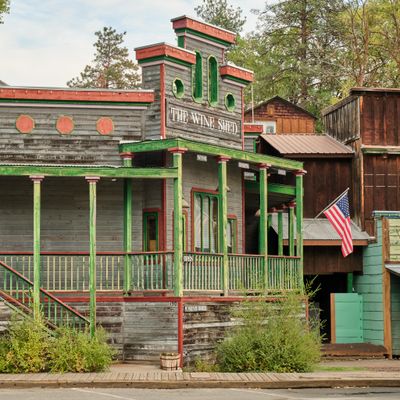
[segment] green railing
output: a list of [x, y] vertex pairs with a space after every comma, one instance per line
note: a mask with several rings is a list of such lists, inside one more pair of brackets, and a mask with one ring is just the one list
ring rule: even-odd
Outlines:
[[129, 256], [131, 260], [132, 282], [132, 289], [141, 291], [150, 290], [173, 290], [173, 252], [147, 252], [143, 253], [131, 253]]
[[260, 289], [263, 284], [263, 256], [259, 255], [233, 254], [228, 254], [229, 276], [229, 290], [253, 290]]
[[223, 274], [223, 254], [199, 253], [184, 253], [183, 258], [183, 286], [184, 290], [199, 291], [219, 291], [223, 290], [222, 284]]
[[284, 290], [292, 290], [301, 289], [302, 285], [302, 279], [300, 267], [300, 257], [276, 256], [268, 255], [268, 289], [277, 291]]
[[[6, 299], [10, 303], [26, 312], [31, 314], [33, 311], [32, 294], [33, 290], [33, 283], [18, 272], [0, 260], [0, 296]], [[89, 324], [89, 320], [87, 319], [78, 312], [52, 295], [52, 294], [43, 289], [40, 289], [40, 301], [42, 314], [47, 322], [49, 327], [71, 326], [81, 330], [85, 329]]]

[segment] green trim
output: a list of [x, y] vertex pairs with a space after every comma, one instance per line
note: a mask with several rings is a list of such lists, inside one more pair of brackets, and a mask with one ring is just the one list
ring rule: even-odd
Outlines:
[[296, 254], [300, 259], [300, 265], [299, 278], [302, 288], [303, 281], [302, 276], [303, 278], [303, 233], [302, 229], [303, 223], [303, 175], [297, 175], [296, 178]]
[[20, 99], [0, 99], [0, 103], [38, 103], [45, 104], [49, 103], [60, 104], [77, 104], [82, 105], [80, 104], [91, 105], [97, 105], [126, 106], [133, 107], [144, 106], [149, 106], [153, 102], [110, 102], [106, 101], [102, 102], [98, 101], [88, 101], [66, 100], [42, 100]]
[[[143, 218], [142, 216], [143, 221], [142, 226], [143, 224], [143, 251], [158, 251], [160, 247], [159, 244], [159, 212], [155, 211], [148, 212], [146, 211], [144, 212], [143, 213]], [[155, 217], [156, 227], [156, 248], [151, 250], [149, 248], [147, 244], [148, 244], [148, 217]]]
[[[132, 179], [126, 178], [128, 179], [124, 179], [124, 234], [123, 238], [124, 240], [124, 249], [125, 253], [131, 253], [132, 251], [132, 222], [133, 206]], [[132, 256], [129, 254], [124, 255], [124, 292], [127, 294], [132, 288]], [[124, 158], [124, 166], [132, 168], [132, 158]]]
[[227, 220], [228, 222], [228, 226], [230, 223], [231, 227], [231, 231], [232, 235], [231, 239], [232, 243], [232, 251], [227, 253], [237, 253], [237, 219], [235, 218], [228, 218]]
[[236, 100], [233, 94], [232, 93], [228, 93], [225, 95], [225, 99], [224, 102], [225, 106], [228, 111], [232, 112], [235, 110], [236, 106]]
[[[400, 153], [400, 147], [394, 147], [396, 148], [388, 146], [390, 147], [380, 147], [366, 148], [362, 147], [361, 150], [363, 153], [364, 154], [384, 154], [399, 155]], [[353, 156], [353, 154], [349, 154], [349, 156]]]
[[182, 33], [189, 33], [195, 36], [212, 41], [213, 42], [224, 45], [224, 46], [229, 47], [231, 46], [231, 43], [214, 37], [208, 35], [200, 32], [198, 32], [189, 28], [178, 28], [180, 29], [175, 29], [175, 33], [177, 34]]
[[174, 295], [181, 298], [183, 295], [183, 261], [182, 230], [182, 217], [183, 213], [182, 206], [183, 190], [182, 183], [182, 154], [178, 152], [173, 154], [173, 165], [178, 171], [177, 177], [174, 180]]
[[[268, 192], [271, 193], [281, 194], [285, 195], [294, 196], [296, 195], [296, 187], [282, 184], [273, 183], [269, 183], [268, 186]], [[245, 190], [250, 192], [257, 193], [259, 192], [259, 184], [255, 181], [245, 181]]]
[[295, 254], [295, 228], [294, 230], [295, 212], [294, 207], [289, 207], [289, 252], [289, 256], [294, 256]]
[[89, 279], [90, 301], [90, 307], [89, 311], [90, 317], [90, 333], [92, 337], [94, 337], [96, 328], [96, 255], [97, 251], [96, 246], [96, 231], [97, 195], [96, 191], [97, 187], [97, 183], [92, 181], [93, 182], [89, 182]]
[[234, 77], [230, 75], [223, 75], [222, 78], [224, 80], [229, 80], [233, 82], [238, 83], [245, 85], [247, 85], [251, 82], [240, 78]]
[[178, 36], [177, 39], [177, 43], [178, 47], [183, 48], [185, 47], [185, 39], [183, 35], [182, 36]]
[[284, 211], [280, 210], [278, 212], [278, 255], [283, 255], [283, 212]]
[[217, 58], [211, 55], [207, 58], [208, 78], [208, 101], [211, 107], [215, 107], [219, 104], [219, 84], [218, 63]]
[[268, 183], [268, 173], [267, 168], [262, 168], [259, 173], [260, 209], [259, 236], [259, 252], [263, 257], [263, 285], [266, 290], [269, 284], [267, 266], [268, 268], [268, 201], [268, 195], [267, 191]]
[[192, 96], [195, 102], [201, 102], [203, 97], [203, 58], [200, 52], [196, 50], [195, 52], [196, 54], [196, 63], [192, 68]]
[[127, 143], [120, 144], [120, 152], [148, 152], [166, 150], [170, 148], [178, 147], [185, 148], [189, 151], [208, 155], [221, 156], [226, 156], [239, 161], [243, 161], [256, 164], [264, 163], [269, 164], [273, 167], [290, 170], [299, 170], [303, 168], [303, 163], [297, 161], [279, 158], [280, 157], [269, 156], [257, 153], [248, 152], [241, 150], [214, 145], [202, 143], [185, 139], [178, 138], [157, 140]]
[[176, 77], [172, 83], [172, 92], [175, 97], [179, 99], [183, 97], [185, 92], [185, 88], [184, 84], [182, 80]]
[[36, 179], [33, 183], [33, 266], [34, 270], [33, 287], [33, 304], [34, 318], [39, 320], [40, 316], [40, 296], [41, 274], [40, 256], [41, 244], [41, 181]]
[[177, 170], [174, 168], [141, 168], [119, 167], [115, 168], [111, 167], [81, 166], [77, 167], [71, 166], [64, 166], [16, 165], [0, 165], [0, 176], [22, 176], [37, 175], [63, 177], [82, 177], [91, 176], [117, 178], [140, 178], [147, 179], [174, 178], [177, 174]]
[[354, 274], [352, 272], [348, 272], [350, 273], [347, 273], [347, 293], [353, 293], [354, 283]]
[[189, 62], [169, 56], [159, 55], [161, 56], [156, 56], [142, 59], [138, 61], [139, 65], [152, 62], [159, 61], [166, 61], [177, 64], [189, 67], [191, 67], [193, 64]]

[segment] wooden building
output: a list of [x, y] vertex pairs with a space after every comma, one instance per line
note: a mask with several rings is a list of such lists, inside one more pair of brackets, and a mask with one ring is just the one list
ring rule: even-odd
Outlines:
[[[92, 333], [99, 322], [109, 331], [122, 359], [156, 359], [161, 351], [178, 351], [189, 363], [197, 355], [207, 355], [231, 322], [228, 310], [231, 305], [243, 300], [242, 291], [260, 290], [260, 282], [271, 296], [290, 290], [302, 290], [302, 273], [303, 163], [296, 161], [244, 151], [243, 114], [243, 89], [253, 78], [251, 71], [227, 64], [224, 51], [235, 41], [235, 33], [183, 16], [171, 21], [177, 36], [177, 46], [160, 43], [136, 49], [136, 57], [142, 68], [143, 90], [91, 90], [0, 87], [0, 184], [2, 195], [0, 206], [0, 295], [6, 304], [38, 315], [42, 309], [51, 326], [69, 323], [83, 326], [89, 323]], [[296, 214], [296, 224], [290, 224], [288, 255], [277, 254], [268, 242], [268, 207], [294, 203], [291, 221]], [[257, 236], [257, 254], [246, 254], [246, 214], [244, 171], [254, 176], [258, 186], [259, 225]], [[292, 183], [283, 185], [268, 183], [280, 171], [284, 171]]]

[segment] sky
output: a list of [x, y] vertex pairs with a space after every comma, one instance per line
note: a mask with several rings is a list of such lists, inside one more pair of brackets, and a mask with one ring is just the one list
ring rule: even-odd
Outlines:
[[[134, 59], [134, 48], [158, 42], [176, 43], [170, 19], [184, 14], [195, 17], [194, 7], [201, 4], [202, 0], [11, 0], [10, 14], [4, 16], [4, 24], [0, 24], [0, 79], [9, 85], [18, 86], [65, 87], [67, 81], [78, 75], [93, 58], [95, 37], [94, 32], [100, 30], [105, 26], [111, 26], [119, 32], [126, 31], [125, 44]], [[235, 7], [240, 6], [247, 19], [245, 33], [255, 28], [256, 16], [251, 13], [251, 9], [262, 9], [266, 0], [230, 0], [227, 2]]]

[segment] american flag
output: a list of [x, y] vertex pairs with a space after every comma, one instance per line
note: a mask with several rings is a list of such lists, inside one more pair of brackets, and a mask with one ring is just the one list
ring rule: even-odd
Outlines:
[[335, 230], [342, 239], [342, 244], [341, 248], [343, 256], [345, 257], [353, 252], [352, 234], [351, 229], [349, 207], [349, 202], [347, 193], [342, 197], [329, 208], [323, 212], [332, 225]]

